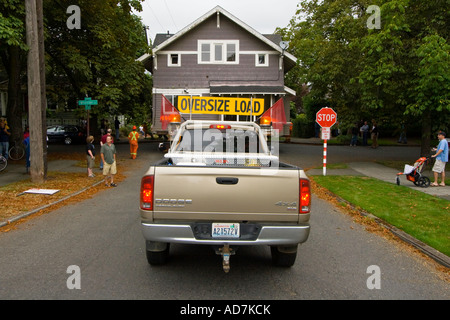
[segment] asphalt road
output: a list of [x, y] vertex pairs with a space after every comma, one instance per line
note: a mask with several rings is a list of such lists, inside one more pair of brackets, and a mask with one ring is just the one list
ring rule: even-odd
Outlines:
[[[200, 300], [215, 299], [242, 300], [353, 299], [450, 299], [450, 285], [440, 277], [439, 272], [423, 258], [404, 249], [393, 242], [367, 231], [328, 202], [313, 196], [312, 228], [309, 240], [300, 247], [296, 263], [291, 269], [279, 268], [271, 266], [270, 249], [266, 247], [242, 247], [231, 259], [231, 273], [225, 274], [222, 269], [221, 260], [210, 247], [171, 245], [171, 260], [166, 266], [154, 267], [148, 265], [145, 256], [145, 244], [140, 230], [137, 206], [140, 178], [150, 163], [161, 157], [154, 144], [140, 144], [138, 161], [126, 180], [117, 187], [100, 192], [94, 198], [66, 206], [21, 224], [15, 230], [0, 234], [0, 299], [175, 299]], [[330, 162], [340, 162], [345, 158], [358, 161], [381, 157], [384, 151], [394, 157], [401, 157], [406, 160], [417, 157], [414, 148], [366, 150], [347, 147], [332, 147], [328, 150]], [[281, 145], [281, 159], [307, 168], [321, 164], [322, 149], [319, 145]], [[117, 145], [126, 154], [127, 145]]]

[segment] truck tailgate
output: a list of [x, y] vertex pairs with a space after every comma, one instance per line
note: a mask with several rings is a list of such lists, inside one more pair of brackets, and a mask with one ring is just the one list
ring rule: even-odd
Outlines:
[[299, 172], [298, 168], [245, 168], [211, 167], [169, 166], [156, 166], [154, 180], [154, 203], [153, 220], [196, 220], [239, 221], [259, 221], [298, 222]]

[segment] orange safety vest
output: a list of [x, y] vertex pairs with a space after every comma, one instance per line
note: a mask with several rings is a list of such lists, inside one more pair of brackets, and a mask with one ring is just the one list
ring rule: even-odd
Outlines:
[[137, 141], [138, 132], [134, 131], [130, 132], [130, 133], [128, 137], [132, 142], [134, 140]]

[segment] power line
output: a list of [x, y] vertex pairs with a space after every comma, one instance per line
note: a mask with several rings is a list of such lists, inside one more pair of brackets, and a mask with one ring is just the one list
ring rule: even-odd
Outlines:
[[176, 29], [177, 32], [178, 30], [178, 28], [173, 17], [169, 8], [167, 4], [166, 0], [164, 0], [165, 5], [167, 9], [167, 11], [168, 11], [174, 25]]
[[165, 30], [165, 29], [162, 25], [157, 16], [153, 10], [150, 6], [151, 5], [147, 2], [145, 2], [148, 7], [152, 13], [155, 18], [155, 19], [160, 26], [161, 28], [161, 30]]

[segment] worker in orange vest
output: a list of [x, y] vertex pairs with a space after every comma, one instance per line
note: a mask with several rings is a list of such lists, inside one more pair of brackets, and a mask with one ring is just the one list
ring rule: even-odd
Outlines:
[[131, 159], [136, 159], [138, 146], [138, 140], [139, 134], [136, 130], [136, 126], [133, 126], [133, 131], [130, 132], [128, 136], [128, 138], [130, 145], [130, 149]]

